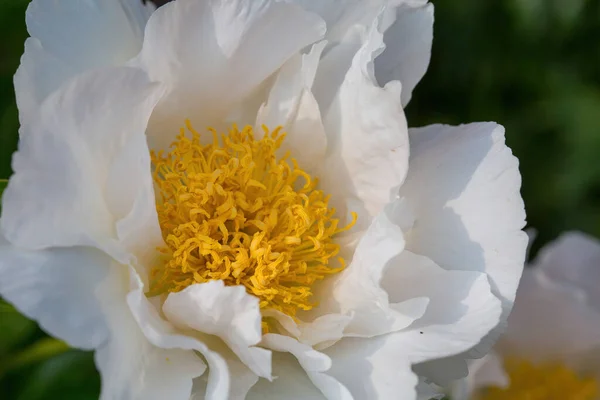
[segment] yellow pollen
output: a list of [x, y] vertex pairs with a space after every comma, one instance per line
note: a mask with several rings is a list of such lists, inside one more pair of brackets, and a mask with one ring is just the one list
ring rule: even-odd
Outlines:
[[244, 285], [248, 293], [259, 298], [261, 308], [275, 309], [295, 318], [298, 309], [309, 310], [317, 305], [311, 301], [313, 283], [341, 271], [345, 264], [340, 257], [335, 266], [329, 264], [338, 253], [341, 247], [333, 241], [335, 235], [351, 228], [358, 218], [354, 213], [352, 223], [345, 227], [338, 227], [339, 220], [334, 217], [335, 209], [328, 205], [329, 197], [316, 188], [318, 181], [299, 167], [296, 161], [287, 154], [282, 157], [275, 155], [285, 137], [280, 128], [271, 131], [263, 125], [264, 135], [257, 140], [251, 127], [240, 130], [235, 126], [226, 134], [219, 134], [211, 127], [212, 143], [203, 145], [200, 136], [186, 120], [191, 139], [183, 127], [168, 152], [151, 152], [154, 181], [159, 190], [157, 210], [165, 246], [158, 249], [164, 256], [164, 260], [152, 270], [149, 296], [180, 291], [192, 284], [222, 279], [226, 285]]
[[527, 361], [510, 359], [504, 362], [510, 381], [509, 388], [492, 387], [484, 389], [478, 399], [483, 400], [594, 400], [599, 398], [600, 392], [596, 379], [580, 377], [573, 371], [562, 365], [552, 364], [537, 365]]

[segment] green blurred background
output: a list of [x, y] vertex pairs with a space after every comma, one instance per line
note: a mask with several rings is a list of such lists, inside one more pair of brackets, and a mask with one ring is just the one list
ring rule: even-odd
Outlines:
[[[459, 123], [488, 120], [500, 122], [506, 127], [508, 144], [521, 161], [523, 188], [529, 223], [539, 234], [533, 251], [565, 230], [577, 229], [600, 236], [600, 55], [600, 0], [432, 0], [436, 7], [435, 37], [431, 65], [406, 111], [411, 127], [435, 123]], [[0, 302], [0, 398], [21, 400], [60, 399], [97, 399], [100, 384], [91, 353], [70, 350], [62, 343], [50, 339], [33, 323], [16, 312], [10, 305]], [[16, 149], [18, 122], [11, 78], [17, 68], [27, 34], [23, 21], [28, 0], [0, 0], [0, 158], [0, 178], [10, 177], [10, 155]]]

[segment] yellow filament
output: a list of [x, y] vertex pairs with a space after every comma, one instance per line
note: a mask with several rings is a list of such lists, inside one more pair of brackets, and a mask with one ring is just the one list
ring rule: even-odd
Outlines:
[[338, 253], [340, 248], [333, 240], [335, 235], [352, 227], [356, 221], [356, 214], [348, 226], [339, 228], [334, 208], [328, 206], [329, 197], [316, 188], [318, 181], [301, 169], [293, 158], [288, 162], [289, 154], [278, 158], [276, 154], [285, 137], [280, 128], [270, 131], [264, 126], [264, 137], [256, 140], [251, 126], [240, 130], [235, 126], [226, 134], [219, 134], [211, 127], [212, 144], [202, 145], [199, 134], [186, 120], [191, 139], [183, 127], [168, 152], [151, 152], [154, 181], [159, 190], [157, 210], [165, 245], [159, 249], [164, 256], [163, 262], [152, 270], [150, 296], [182, 290], [190, 285], [215, 280], [223, 280], [226, 285], [244, 285], [247, 292], [259, 298], [261, 308], [272, 308], [295, 318], [298, 309], [308, 310], [316, 305], [311, 300], [313, 283], [343, 269], [344, 261], [340, 258], [337, 266], [333, 267], [329, 263]]
[[511, 382], [507, 388], [492, 387], [484, 389], [478, 399], [483, 400], [594, 400], [599, 398], [600, 394], [598, 382], [592, 378], [579, 377], [575, 372], [562, 365], [553, 364], [541, 365], [536, 365], [527, 361], [510, 359], [504, 363]]

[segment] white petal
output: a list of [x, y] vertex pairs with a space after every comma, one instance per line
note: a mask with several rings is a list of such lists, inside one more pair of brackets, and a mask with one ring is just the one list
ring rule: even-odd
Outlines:
[[[492, 293], [485, 274], [471, 271], [450, 271], [442, 269], [427, 258], [404, 250], [393, 262], [384, 275], [384, 286], [390, 294], [390, 300], [397, 301], [418, 297], [427, 297], [431, 300], [423, 317], [414, 322], [407, 331], [416, 338], [410, 353], [411, 362], [419, 362], [459, 353], [469, 348], [497, 325], [501, 310], [500, 302]], [[438, 342], [433, 346], [432, 341]]]
[[[456, 399], [467, 399], [480, 388], [491, 386], [502, 387], [507, 387], [509, 384], [509, 378], [503, 366], [503, 359], [495, 352], [493, 351], [480, 359], [474, 360], [469, 364], [469, 376], [462, 382], [467, 384], [462, 387], [453, 388], [452, 392]], [[463, 389], [462, 393], [457, 390]]]
[[452, 384], [461, 380], [467, 376], [469, 371], [467, 361], [466, 363], [464, 355], [459, 355], [455, 356], [447, 357], [429, 361], [413, 366], [413, 370], [418, 374], [434, 385], [447, 388], [451, 386]]
[[89, 248], [75, 248], [53, 249], [42, 251], [28, 251], [15, 248], [0, 237], [0, 295], [15, 306], [19, 311], [28, 317], [37, 321], [46, 332], [65, 341], [71, 346], [86, 349], [94, 349], [109, 339], [109, 332], [95, 290], [107, 274], [112, 261], [109, 257], [97, 250]]
[[130, 226], [116, 226], [120, 219], [126, 218], [129, 212], [140, 215], [135, 202], [143, 201], [148, 208], [143, 214], [152, 221], [132, 221], [142, 227], [156, 223], [156, 212], [153, 203], [148, 149], [145, 144], [144, 133], [149, 116], [163, 91], [162, 87], [149, 81], [142, 71], [123, 67], [103, 70], [81, 75], [50, 96], [41, 107], [39, 117], [26, 127], [13, 161], [14, 174], [3, 196], [3, 203], [1, 227], [7, 239], [16, 246], [31, 249], [39, 249], [57, 246], [94, 246], [106, 251], [121, 262], [127, 262], [125, 255], [116, 241], [120, 239], [131, 241], [118, 235], [145, 232]]
[[321, 42], [314, 45], [308, 54], [297, 54], [283, 66], [279, 72], [271, 90], [267, 101], [259, 111], [256, 122], [257, 126], [265, 125], [271, 129], [282, 125], [288, 135], [281, 148], [282, 152], [290, 151], [301, 167], [307, 169], [311, 172], [315, 170], [314, 166], [319, 164], [324, 158], [326, 147], [326, 137], [318, 104], [311, 91], [318, 64], [325, 42]]
[[358, 24], [369, 25], [379, 11], [384, 2], [379, 0], [374, 1], [354, 0], [323, 0], [318, 2], [309, 0], [287, 0], [287, 2], [298, 4], [304, 8], [322, 17], [326, 23], [327, 27], [327, 33], [326, 37], [328, 41], [336, 42], [342, 38], [350, 27]]
[[[427, 382], [423, 377], [419, 377], [419, 381], [416, 389], [417, 391], [417, 400], [439, 400], [445, 398], [445, 393], [444, 389], [432, 383]], [[467, 399], [457, 398], [453, 400], [465, 400]]]
[[[453, 324], [473, 311], [481, 312], [487, 311], [485, 318], [481, 319], [478, 328], [472, 331], [473, 336], [483, 336], [497, 324], [501, 309], [499, 301], [492, 293], [485, 274], [471, 271], [452, 271], [444, 270], [426, 257], [417, 255], [408, 251], [404, 251], [391, 261], [384, 274], [382, 285], [389, 295], [390, 301], [398, 303], [411, 299], [421, 297], [427, 297], [429, 301], [426, 312], [409, 328], [414, 329], [425, 326], [434, 325], [447, 325], [453, 329]], [[468, 304], [475, 299], [478, 304]], [[479, 339], [469, 339], [475, 342]]]
[[142, 281], [132, 269], [132, 285], [136, 288], [128, 294], [127, 300], [134, 317], [147, 339], [155, 346], [166, 349], [177, 349], [194, 350], [200, 352], [207, 361], [209, 368], [208, 382], [206, 388], [206, 400], [213, 400], [227, 399], [238, 396], [243, 397], [243, 393], [249, 389], [248, 378], [244, 370], [244, 379], [237, 381], [234, 374], [244, 368], [235, 357], [230, 357], [227, 348], [223, 349], [223, 342], [217, 337], [196, 332], [180, 332], [169, 322], [163, 319], [155, 307], [144, 294]]
[[327, 314], [319, 317], [308, 323], [301, 323], [299, 326], [301, 333], [299, 337], [299, 341], [310, 346], [323, 347], [333, 343], [342, 338], [345, 334], [346, 329], [353, 319], [354, 314], [352, 311], [349, 315], [335, 314]]
[[503, 367], [503, 360], [494, 352], [492, 352], [483, 358], [478, 360], [474, 360], [469, 367], [469, 371], [474, 373], [475, 379], [480, 386], [487, 385], [492, 385], [500, 387], [506, 387], [509, 383], [509, 378]]
[[406, 356], [402, 343], [398, 343], [390, 339], [396, 334], [392, 334], [369, 339], [355, 338], [346, 338], [324, 351], [332, 360], [332, 366], [328, 373], [339, 381], [349, 389], [355, 399], [377, 399], [386, 400], [401, 399], [405, 400], [416, 399], [417, 376], [412, 372], [410, 362]]
[[[137, 63], [148, 71], [153, 79], [167, 83], [172, 89], [169, 96], [162, 102], [154, 115], [150, 136], [152, 148], [164, 147], [170, 143], [185, 118], [189, 118], [200, 131], [210, 124], [219, 127], [229, 110], [246, 97], [288, 60], [293, 54], [321, 38], [326, 27], [318, 16], [308, 13], [293, 5], [267, 0], [246, 1], [238, 0], [223, 1], [217, 0], [200, 1], [188, 0], [178, 0], [162, 7], [153, 14], [148, 23], [143, 48]], [[243, 121], [240, 123], [252, 123], [255, 121]]]
[[[273, 363], [275, 379], [271, 382], [265, 379], [260, 379], [257, 384], [253, 386], [245, 400], [280, 400], [285, 393], [285, 400], [328, 400], [309, 379], [295, 357], [289, 353], [274, 352], [273, 357]], [[201, 398], [196, 399], [201, 400]]]
[[[423, 317], [413, 323], [408, 329], [398, 333], [400, 339], [406, 341], [404, 350], [413, 364], [431, 360], [435, 361], [415, 367], [415, 371], [440, 384], [459, 377], [452, 374], [461, 372], [454, 368], [447, 369], [436, 359], [458, 354], [469, 349], [475, 345], [497, 325], [502, 311], [500, 301], [493, 295], [486, 274], [472, 271], [448, 271], [441, 268], [426, 257], [416, 255], [408, 251], [404, 251], [387, 270], [384, 279], [391, 300], [400, 301], [407, 298], [427, 297], [431, 300]], [[463, 360], [463, 370], [467, 370]]]
[[125, 400], [134, 398], [157, 399], [171, 398], [184, 400], [189, 398], [193, 378], [203, 373], [205, 365], [193, 352], [178, 350], [163, 350], [151, 345], [145, 338], [136, 324], [127, 306], [125, 295], [128, 289], [126, 267], [114, 264], [113, 260], [96, 249], [86, 248], [58, 248], [40, 251], [18, 250], [4, 242], [0, 249], [0, 293], [26, 315], [38, 321], [43, 329], [73, 346], [86, 349], [97, 349], [96, 362], [102, 377], [102, 399]]
[[262, 334], [261, 317], [258, 298], [248, 294], [243, 286], [225, 286], [221, 280], [192, 285], [180, 292], [169, 294], [163, 306], [163, 311], [168, 320], [178, 328], [184, 330], [192, 330], [220, 337], [245, 364], [257, 375], [264, 378], [271, 379], [271, 352], [254, 346], [260, 342]]
[[[224, 342], [211, 341], [211, 349], [218, 351], [220, 355], [227, 361], [227, 368], [229, 373], [233, 379], [230, 386], [230, 391], [221, 398], [231, 400], [242, 400], [246, 399], [249, 391], [258, 381], [259, 377], [246, 366], [228, 347]], [[191, 400], [203, 400], [207, 398], [207, 393], [209, 377], [204, 375], [195, 379], [192, 394]], [[261, 379], [268, 383], [268, 379]]]
[[562, 235], [554, 242], [545, 246], [541, 251], [533, 265], [542, 269], [548, 277], [558, 282], [571, 285], [583, 291], [590, 306], [595, 307], [600, 313], [600, 288], [598, 284], [600, 280], [600, 243], [597, 239], [579, 232], [569, 232]]
[[513, 310], [508, 321], [508, 328], [499, 345], [499, 350], [504, 354], [513, 354], [523, 357], [527, 357], [534, 361], [544, 361], [558, 359], [566, 360], [580, 356], [600, 345], [600, 313], [588, 306], [585, 301], [585, 297], [571, 288], [556, 283], [546, 277], [542, 271], [528, 268], [524, 271]]
[[291, 336], [297, 338], [302, 334], [299, 328], [296, 320], [290, 316], [278, 310], [270, 309], [266, 309], [261, 311], [263, 318], [268, 318], [272, 319], [276, 321], [280, 324], [280, 328], [285, 332]]
[[365, 39], [365, 28], [354, 27], [347, 32], [342, 41], [323, 55], [320, 61], [312, 90], [319, 104], [321, 112], [325, 116], [328, 112], [353, 62], [354, 57], [361, 48]]
[[[381, 287], [382, 279], [391, 260], [403, 251], [404, 245], [404, 239], [401, 229], [389, 220], [387, 213], [383, 212], [375, 218], [369, 229], [364, 235], [355, 251], [354, 256], [350, 264], [342, 273], [328, 281], [328, 285], [317, 293], [321, 305], [317, 309], [333, 313], [338, 312], [342, 314], [353, 313], [353, 319], [345, 330], [345, 335], [358, 336], [373, 336], [399, 330], [407, 327], [416, 319], [422, 316], [428, 303], [427, 299], [422, 297], [415, 302], [411, 301], [410, 307], [391, 307], [387, 292]], [[407, 299], [393, 302], [399, 303]]]
[[166, 398], [176, 400], [186, 400], [190, 397], [193, 379], [204, 373], [206, 366], [200, 357], [190, 350], [159, 348], [150, 343], [143, 334], [135, 320], [126, 302], [126, 296], [129, 289], [127, 267], [120, 265], [114, 265], [98, 292], [111, 334], [111, 339], [95, 352], [96, 364], [102, 376], [102, 385], [101, 400], [123, 400], [138, 399], [161, 400]]
[[390, 81], [397, 80], [402, 83], [402, 105], [406, 106], [410, 100], [414, 88], [424, 75], [429, 64], [433, 35], [433, 4], [428, 4], [418, 8], [406, 6], [399, 7], [396, 11], [396, 19], [393, 25], [384, 33], [384, 41], [387, 49], [375, 61], [375, 74], [379, 83], [383, 85]]
[[391, 197], [392, 189], [403, 183], [407, 170], [409, 149], [406, 122], [399, 97], [399, 82], [392, 82], [382, 89], [377, 85], [373, 70], [373, 60], [384, 48], [381, 32], [379, 33], [377, 19], [369, 29], [363, 29], [360, 33], [362, 45], [353, 58], [352, 64], [324, 117], [325, 128], [328, 136], [328, 157], [321, 176], [323, 186], [332, 192], [332, 199], [338, 209], [345, 215], [344, 205], [336, 204], [334, 200], [352, 198], [360, 200], [363, 209], [353, 210], [359, 212], [359, 217], [368, 222], [370, 218], [378, 214], [389, 201]]
[[143, 277], [149, 276], [148, 268], [156, 262], [157, 248], [164, 245], [157, 214], [155, 200], [154, 185], [151, 173], [151, 166], [150, 155], [145, 135], [139, 133], [131, 136], [123, 144], [121, 151], [114, 157], [108, 171], [107, 183], [105, 192], [107, 204], [113, 216], [117, 219], [116, 226], [116, 233], [120, 245], [126, 249], [135, 256], [135, 266]]
[[200, 358], [191, 351], [174, 349], [166, 350], [154, 346], [143, 336], [134, 322], [130, 330], [124, 330], [104, 347], [98, 350], [95, 355], [96, 366], [101, 374], [103, 383], [100, 400], [127, 400], [134, 399], [157, 400], [169, 399], [178, 400], [189, 400], [191, 392], [192, 379], [204, 372], [205, 367]]
[[[287, 2], [298, 4], [304, 8], [321, 16], [325, 21], [328, 27], [326, 38], [329, 42], [334, 44], [340, 41], [353, 26], [369, 26], [373, 20], [384, 8], [390, 15], [385, 18], [394, 20], [396, 7], [403, 5], [414, 7], [423, 6], [428, 0], [323, 0], [319, 1], [305, 0], [284, 0]], [[388, 29], [390, 23], [381, 28]]]
[[[528, 237], [521, 229], [525, 223], [524, 206], [519, 192], [521, 180], [518, 168], [518, 163], [504, 143], [504, 131], [502, 127], [493, 123], [479, 123], [456, 127], [437, 125], [410, 130], [411, 157], [409, 174], [399, 194], [406, 199], [415, 216], [413, 228], [407, 235], [407, 249], [428, 257], [444, 269], [479, 271], [488, 274], [493, 292], [502, 300], [503, 310], [501, 321], [505, 321], [512, 305], [523, 266]], [[481, 344], [481, 351], [488, 351], [500, 332], [496, 329]]]
[[67, 0], [48, 1], [44, 0], [34, 0], [29, 5], [26, 16], [27, 27], [31, 38], [26, 41], [25, 50], [20, 66], [15, 76], [15, 88], [21, 123], [25, 126], [34, 117], [40, 105], [46, 97], [68, 80], [78, 74], [98, 67], [122, 65], [137, 54], [141, 48], [144, 28], [146, 22], [154, 8], [149, 1], [147, 5], [138, 0], [89, 0], [85, 1]]
[[352, 59], [362, 45], [361, 32], [373, 24], [373, 21], [379, 19], [378, 30], [383, 34], [386, 50], [374, 60], [375, 72], [378, 83], [382, 85], [394, 80], [400, 81], [402, 89], [402, 104], [406, 106], [414, 88], [425, 72], [429, 62], [432, 38], [432, 7], [427, 5], [427, 0], [325, 0], [317, 2], [309, 0], [288, 0], [302, 5], [308, 9], [321, 15], [327, 23], [328, 31], [325, 37], [329, 44], [320, 65], [314, 90], [323, 111], [328, 110], [332, 100], [352, 62]]
[[262, 345], [277, 352], [288, 352], [294, 355], [314, 385], [322, 392], [326, 399], [331, 400], [352, 400], [353, 397], [345, 386], [325, 372], [331, 368], [331, 361], [328, 356], [315, 350], [309, 346], [301, 343], [291, 337], [274, 334], [267, 334], [263, 336]]
[[291, 120], [295, 115], [297, 111], [302, 91], [306, 89], [310, 90], [314, 82], [315, 76], [320, 58], [324, 47], [326, 43], [322, 41], [313, 45], [307, 54], [295, 54], [290, 60], [285, 63], [277, 73], [275, 81], [270, 89], [268, 99], [259, 112], [256, 125], [259, 126], [264, 124], [270, 127], [281, 125], [287, 128]]
[[352, 311], [347, 315], [334, 313], [321, 315], [308, 322], [300, 320], [296, 320], [278, 310], [268, 309], [262, 311], [263, 317], [272, 318], [280, 324], [280, 329], [288, 335], [296, 339], [301, 343], [311, 346], [318, 350], [326, 347], [334, 343], [343, 337], [345, 329], [353, 319], [354, 314]]

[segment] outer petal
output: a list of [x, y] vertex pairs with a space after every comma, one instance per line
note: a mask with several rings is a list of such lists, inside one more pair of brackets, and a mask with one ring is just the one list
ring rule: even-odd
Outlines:
[[396, 15], [396, 8], [400, 5], [414, 7], [422, 6], [427, 3], [427, 0], [324, 0], [316, 2], [309, 0], [284, 0], [291, 3], [299, 4], [304, 8], [321, 16], [326, 22], [328, 29], [326, 38], [329, 42], [334, 43], [339, 42], [352, 27], [358, 25], [368, 26], [377, 15], [385, 8], [389, 13], [386, 17], [386, 24], [381, 28], [384, 32], [394, 20]]
[[[409, 175], [399, 194], [405, 198], [415, 217], [414, 223], [407, 237], [406, 249], [428, 257], [443, 268], [451, 270], [467, 270], [485, 272], [489, 277], [493, 292], [502, 300], [503, 312], [501, 321], [505, 321], [511, 308], [523, 266], [528, 237], [521, 229], [525, 223], [524, 206], [519, 192], [520, 180], [517, 161], [505, 145], [503, 128], [493, 123], [480, 123], [455, 127], [437, 125], [411, 130], [411, 161]], [[481, 351], [488, 351], [502, 326], [482, 342]]]
[[[424, 378], [420, 377], [419, 382], [417, 386], [417, 400], [443, 400], [445, 397], [445, 393], [444, 389], [436, 385], [425, 380]], [[464, 400], [459, 398], [458, 400]]]
[[362, 44], [358, 32], [372, 25], [374, 19], [379, 19], [378, 31], [384, 34], [383, 40], [387, 49], [374, 60], [375, 75], [380, 86], [397, 79], [400, 83], [402, 103], [405, 107], [410, 99], [412, 91], [427, 69], [430, 57], [433, 31], [433, 8], [424, 0], [327, 0], [316, 2], [309, 0], [288, 0], [298, 3], [322, 16], [327, 23], [328, 31], [325, 37], [329, 43], [317, 75], [317, 83], [314, 89], [319, 103], [324, 111], [328, 110], [332, 100], [352, 62], [352, 59]]
[[[258, 376], [247, 367], [228, 347], [225, 343], [221, 342], [217, 340], [211, 343], [211, 348], [216, 351], [226, 360], [228, 373], [234, 378], [231, 383], [229, 393], [223, 394], [223, 399], [232, 400], [242, 400], [246, 399], [250, 390], [259, 380]], [[209, 398], [207, 392], [209, 385], [209, 380], [212, 378], [206, 374], [194, 380], [194, 385], [193, 389], [192, 400], [204, 400]], [[269, 385], [270, 381], [266, 379], [262, 379]]]
[[311, 381], [321, 392], [329, 400], [352, 400], [353, 397], [348, 389], [341, 383], [330, 375], [328, 371], [331, 367], [331, 361], [328, 356], [315, 350], [309, 346], [301, 343], [291, 337], [274, 334], [268, 334], [263, 337], [262, 345], [275, 351], [292, 353], [308, 376]]
[[[190, 118], [200, 130], [211, 124], [219, 128], [230, 109], [245, 98], [280, 67], [294, 54], [304, 47], [320, 39], [325, 31], [324, 23], [318, 16], [306, 12], [296, 6], [268, 0], [245, 1], [239, 0], [210, 0], [206, 1], [178, 0], [162, 7], [155, 12], [148, 23], [143, 49], [136, 63], [145, 68], [153, 79], [167, 83], [172, 89], [169, 96], [161, 103], [154, 116], [150, 136], [152, 147], [165, 147], [170, 143], [185, 118]], [[239, 123], [252, 123], [255, 121], [235, 121]]]
[[598, 284], [600, 280], [600, 243], [597, 239], [579, 232], [569, 232], [562, 235], [554, 242], [546, 246], [539, 254], [534, 264], [536, 268], [541, 268], [548, 277], [560, 283], [571, 285], [585, 293], [589, 305], [596, 308], [600, 313], [600, 288]]
[[417, 376], [412, 372], [410, 362], [405, 353], [402, 344], [389, 340], [393, 334], [370, 339], [344, 339], [324, 352], [333, 360], [332, 368], [327, 372], [347, 387], [351, 392], [355, 399], [376, 399], [387, 400], [400, 399], [407, 400], [416, 399]]
[[475, 360], [473, 362], [469, 367], [469, 371], [474, 373], [474, 378], [479, 386], [492, 385], [500, 387], [506, 387], [509, 383], [509, 378], [503, 368], [502, 359], [493, 351], [481, 359]]
[[[373, 59], [383, 51], [383, 38], [378, 29], [379, 20], [376, 20], [369, 29], [357, 28], [362, 45], [353, 58], [352, 64], [346, 75], [329, 108], [325, 108], [324, 121], [328, 139], [328, 156], [321, 176], [324, 187], [333, 189], [333, 199], [354, 199], [361, 203], [361, 207], [350, 211], [358, 211], [363, 223], [369, 222], [370, 218], [381, 212], [392, 196], [392, 189], [402, 183], [406, 175], [408, 164], [408, 148], [407, 125], [399, 98], [399, 82], [392, 82], [382, 89], [377, 85], [373, 70]], [[335, 204], [342, 213], [346, 210], [345, 204]]]
[[[311, 382], [306, 373], [302, 368], [295, 357], [289, 353], [281, 352], [274, 352], [273, 359], [274, 373], [276, 376], [272, 383], [265, 379], [261, 379], [252, 388], [245, 400], [279, 400], [283, 398], [287, 400], [326, 400], [326, 398], [315, 385]], [[201, 400], [201, 398], [196, 399]]]
[[18, 250], [3, 241], [0, 247], [0, 294], [30, 318], [36, 319], [44, 330], [76, 347], [87, 349], [97, 349], [96, 362], [102, 377], [102, 399], [110, 400], [151, 399], [157, 400], [166, 398], [184, 400], [189, 398], [193, 379], [204, 371], [205, 365], [193, 352], [178, 350], [164, 350], [153, 346], [147, 341], [134, 321], [125, 301], [125, 295], [128, 289], [126, 270], [122, 265], [116, 265], [111, 258], [96, 249], [80, 247], [32, 251]]
[[203, 373], [206, 367], [203, 361], [193, 352], [188, 350], [159, 348], [150, 343], [142, 333], [127, 305], [126, 298], [129, 289], [127, 268], [121, 265], [113, 265], [107, 277], [98, 290], [107, 325], [111, 332], [111, 339], [96, 351], [96, 363], [102, 377], [102, 385], [101, 400], [124, 400], [137, 399], [160, 400], [167, 398], [175, 400], [186, 400], [190, 397], [193, 379]]
[[[127, 257], [117, 239], [132, 244], [134, 235], [141, 231], [127, 225], [128, 213], [135, 213], [137, 227], [154, 226], [154, 236], [157, 229], [151, 182], [148, 148], [145, 144], [144, 133], [149, 116], [163, 91], [159, 85], [151, 83], [142, 71], [123, 67], [89, 73], [76, 78], [45, 101], [35, 122], [24, 127], [25, 131], [13, 160], [14, 173], [3, 196], [1, 227], [7, 239], [16, 246], [29, 249], [83, 245], [97, 247], [108, 252], [119, 261], [126, 262]], [[138, 220], [141, 213], [148, 220]]]
[[379, 83], [383, 85], [390, 81], [397, 80], [402, 83], [402, 90], [401, 97], [403, 106], [407, 105], [410, 100], [412, 92], [425, 73], [429, 64], [433, 37], [433, 4], [428, 4], [421, 7], [400, 6], [396, 11], [396, 19], [394, 23], [384, 34], [384, 41], [387, 49], [375, 61], [375, 74]]
[[[423, 317], [414, 322], [408, 329], [390, 335], [389, 341], [400, 341], [406, 356], [413, 364], [449, 356], [468, 350], [497, 325], [502, 311], [500, 302], [492, 293], [486, 274], [470, 271], [448, 271], [441, 268], [426, 257], [416, 255], [408, 251], [403, 251], [386, 271], [383, 281], [392, 301], [400, 301], [404, 299], [425, 296], [431, 300]], [[453, 379], [453, 375], [461, 365], [455, 366], [442, 361], [429, 365], [422, 365], [415, 367], [415, 371], [437, 381]], [[464, 361], [462, 367], [466, 370]]]
[[180, 329], [185, 330], [192, 330], [220, 337], [240, 359], [246, 365], [257, 375], [271, 380], [271, 352], [254, 346], [260, 342], [262, 334], [261, 323], [261, 317], [258, 298], [247, 294], [243, 286], [225, 287], [223, 281], [212, 281], [206, 283], [192, 285], [180, 292], [169, 294], [163, 306], [163, 311], [170, 322]]
[[133, 321], [128, 330], [120, 331], [118, 335], [105, 346], [97, 351], [95, 355], [95, 360], [103, 382], [100, 400], [127, 400], [134, 399], [157, 400], [169, 399], [178, 400], [188, 400], [191, 394], [192, 380], [203, 373], [205, 366], [197, 355], [190, 351], [171, 349], [167, 350], [156, 347], [149, 343]]
[[303, 8], [321, 16], [325, 21], [327, 25], [327, 30], [326, 39], [330, 42], [336, 42], [340, 41], [351, 27], [357, 25], [368, 26], [376, 16], [380, 13], [382, 8], [389, 1], [383, 0], [325, 0], [316, 2], [309, 0], [286, 0], [286, 2], [300, 4]]
[[27, 27], [31, 38], [26, 41], [24, 54], [19, 68], [15, 76], [15, 87], [20, 116], [21, 124], [26, 125], [34, 118], [38, 108], [45, 98], [70, 78], [91, 69], [112, 65], [122, 65], [138, 53], [141, 48], [144, 26], [154, 8], [149, 1], [147, 5], [137, 0], [60, 0], [56, 1], [34, 0], [29, 5], [26, 16]]
[[71, 346], [86, 349], [94, 349], [109, 339], [109, 332], [95, 289], [108, 273], [112, 259], [95, 249], [85, 248], [52, 249], [38, 252], [17, 249], [0, 237], [0, 295], [11, 303], [26, 316], [37, 321], [46, 332], [65, 341]]
[[[500, 301], [492, 294], [486, 274], [470, 271], [446, 271], [426, 257], [417, 255], [405, 250], [393, 261], [387, 270], [382, 281], [392, 301], [398, 302], [417, 297], [427, 297], [430, 301], [425, 314], [407, 329], [415, 335], [415, 343], [411, 345], [410, 359], [414, 362], [419, 362], [459, 353], [470, 348], [497, 325], [501, 312]], [[441, 350], [442, 354], [437, 353]]]
[[488, 386], [505, 387], [509, 384], [509, 378], [504, 370], [502, 358], [496, 352], [492, 351], [481, 359], [473, 360], [469, 365], [469, 376], [453, 383], [451, 387], [452, 398], [458, 400], [468, 400], [477, 390]]

